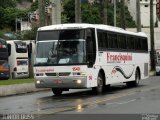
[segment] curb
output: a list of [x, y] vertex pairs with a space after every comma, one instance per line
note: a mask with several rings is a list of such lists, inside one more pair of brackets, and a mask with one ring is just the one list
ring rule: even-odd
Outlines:
[[150, 71], [149, 74], [149, 76], [155, 76], [156, 74], [156, 72], [154, 71]]
[[38, 89], [36, 88], [34, 83], [23, 83], [25, 84], [20, 84], [8, 85], [0, 86], [0, 97], [7, 96], [15, 95], [28, 93], [42, 91], [48, 90], [50, 89], [43, 88], [39, 89], [38, 87]]

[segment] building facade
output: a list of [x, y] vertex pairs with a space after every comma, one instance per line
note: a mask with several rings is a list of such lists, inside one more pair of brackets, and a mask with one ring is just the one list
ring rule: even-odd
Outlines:
[[[143, 27], [149, 27], [150, 25], [150, 0], [140, 0], [140, 4], [141, 18], [141, 23]], [[127, 6], [128, 4], [128, 9], [131, 15], [135, 21], [136, 22], [137, 22], [137, 18], [136, 13], [137, 12], [136, 5], [136, 0], [128, 0], [127, 3], [128, 1]], [[154, 20], [154, 22], [155, 24], [157, 19], [156, 12], [156, 6], [157, 2], [158, 1], [154, 0], [153, 5]]]

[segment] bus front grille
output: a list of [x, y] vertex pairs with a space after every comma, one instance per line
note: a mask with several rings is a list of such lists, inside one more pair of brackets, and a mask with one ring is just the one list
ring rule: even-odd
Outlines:
[[47, 77], [48, 76], [68, 76], [72, 73], [68, 72], [62, 72], [60, 73], [45, 73]]

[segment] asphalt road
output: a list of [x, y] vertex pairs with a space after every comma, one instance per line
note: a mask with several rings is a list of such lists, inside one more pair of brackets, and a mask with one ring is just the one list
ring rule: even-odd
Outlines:
[[5, 119], [9, 116], [13, 119], [33, 119], [39, 120], [37, 119], [44, 120], [42, 119], [50, 120], [48, 119], [62, 120], [62, 119], [66, 120], [70, 119], [80, 120], [83, 118], [83, 120], [87, 119], [87, 120], [91, 119], [94, 120], [100, 119], [119, 120], [123, 119], [138, 120], [160, 120], [160, 76], [155, 76], [149, 78], [145, 80], [140, 81], [140, 86], [135, 88], [129, 88], [124, 84], [117, 84], [113, 86], [109, 89], [102, 95], [97, 95], [93, 94], [91, 90], [70, 90], [69, 92], [65, 92], [62, 96], [58, 97], [54, 96], [51, 91], [47, 91], [25, 94], [6, 97], [0, 97], [0, 119]]

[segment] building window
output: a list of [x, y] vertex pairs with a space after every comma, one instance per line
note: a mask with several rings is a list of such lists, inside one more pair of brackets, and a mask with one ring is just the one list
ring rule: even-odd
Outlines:
[[148, 7], [148, 5], [145, 5], [145, 7]]

